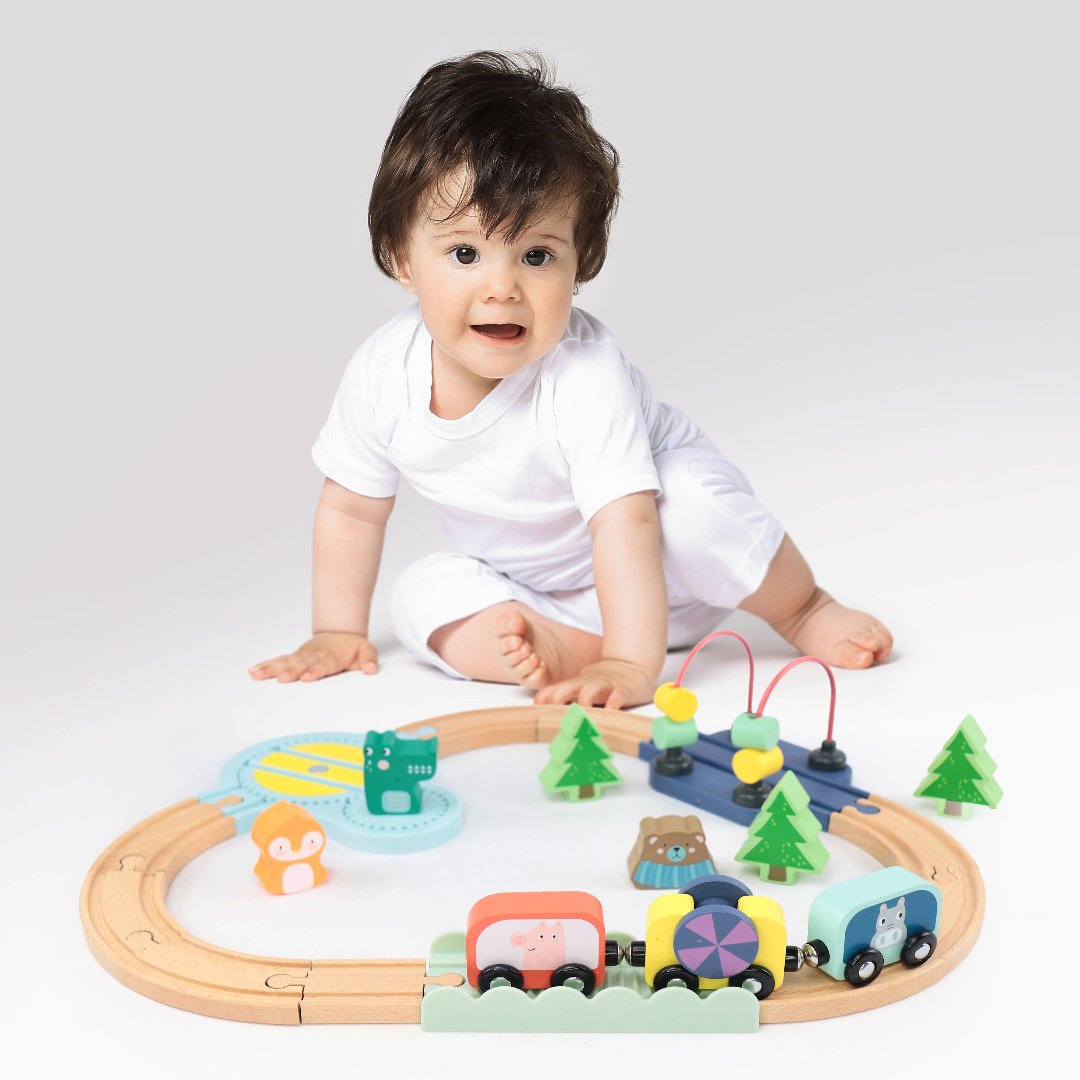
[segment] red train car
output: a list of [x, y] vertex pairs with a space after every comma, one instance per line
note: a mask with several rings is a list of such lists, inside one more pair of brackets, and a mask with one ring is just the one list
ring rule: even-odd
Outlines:
[[589, 994], [603, 981], [606, 966], [620, 963], [622, 953], [617, 942], [606, 940], [602, 906], [597, 898], [585, 892], [524, 892], [492, 894], [479, 900], [469, 912], [466, 939], [467, 981], [482, 993], [499, 984], [526, 990], [568, 985]]

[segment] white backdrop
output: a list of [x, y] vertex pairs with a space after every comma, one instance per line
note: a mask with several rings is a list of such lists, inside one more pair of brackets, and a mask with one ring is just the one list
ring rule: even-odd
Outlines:
[[[3, 439], [3, 683], [8, 859], [0, 884], [13, 1045], [60, 1066], [100, 1059], [116, 1075], [174, 1075], [329, 1063], [471, 1074], [488, 1063], [526, 1075], [630, 1063], [635, 1072], [781, 1062], [814, 1077], [858, 1061], [881, 1075], [1027, 1059], [1032, 1039], [1062, 1037], [1063, 998], [1043, 989], [1068, 945], [1032, 914], [1067, 859], [1052, 811], [1056, 760], [1076, 747], [1066, 695], [1076, 608], [1078, 271], [1076, 10], [1068, 4], [842, 3], [690, 6], [433, 4], [382, 8], [356, 3], [20, 4], [0, 15]], [[881, 615], [897, 636], [895, 660], [869, 673], [842, 673], [838, 732], [863, 786], [906, 803], [941, 742], [969, 710], [987, 731], [1006, 795], [999, 810], [950, 824], [983, 866], [990, 898], [984, 936], [969, 960], [935, 988], [885, 1011], [724, 1041], [641, 1038], [438, 1037], [403, 1028], [271, 1030], [188, 1016], [131, 994], [99, 969], [83, 945], [75, 905], [84, 872], [105, 844], [151, 812], [214, 786], [221, 763], [242, 747], [293, 731], [387, 727], [441, 712], [528, 700], [519, 690], [454, 681], [418, 666], [389, 637], [379, 590], [375, 623], [384, 671], [292, 688], [249, 683], [247, 665], [298, 644], [307, 630], [309, 528], [319, 480], [308, 454], [351, 350], [408, 299], [372, 267], [365, 204], [382, 145], [399, 103], [431, 62], [478, 48], [530, 46], [546, 52], [623, 156], [624, 196], [606, 269], [578, 298], [608, 325], [663, 398], [687, 409], [755, 483], [836, 596]], [[467, 832], [431, 857], [375, 858], [331, 848], [331, 886], [283, 904], [259, 893], [247, 838], [221, 845], [180, 875], [170, 901], [181, 922], [213, 942], [280, 955], [418, 955], [483, 893], [516, 887], [585, 888], [603, 898], [612, 925], [640, 933], [646, 903], [621, 870], [639, 817], [676, 808], [648, 793], [643, 766], [623, 761], [628, 786], [587, 807], [550, 804], [532, 779], [546, 756], [536, 747], [493, 750], [443, 762], [439, 777], [466, 800]], [[720, 649], [694, 668], [704, 730], [726, 727], [740, 703], [741, 665]], [[405, 493], [392, 520], [382, 580], [438, 544], [429, 510]], [[820, 738], [822, 686], [807, 672], [774, 699], [789, 740]], [[795, 941], [818, 882], [761, 888], [783, 900]], [[741, 617], [768, 674], [790, 654], [769, 631]], [[825, 883], [875, 866], [834, 839]], [[710, 817], [709, 842], [729, 873], [740, 830]]]

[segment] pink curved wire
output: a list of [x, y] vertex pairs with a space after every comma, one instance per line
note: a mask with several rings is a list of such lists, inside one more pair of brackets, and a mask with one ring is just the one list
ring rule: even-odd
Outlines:
[[702, 648], [711, 641], [723, 636], [729, 636], [735, 638], [742, 643], [747, 653], [749, 662], [749, 680], [748, 685], [747, 712], [752, 714], [752, 706], [754, 675], [754, 659], [750, 645], [742, 635], [730, 630], [721, 630], [710, 634], [697, 643], [686, 658], [681, 667], [674, 683], [674, 687], [681, 687], [683, 679], [691, 662]]
[[832, 740], [836, 699], [836, 684], [833, 672], [829, 664], [820, 658], [813, 656], [804, 656], [788, 663], [772, 680], [763, 694], [754, 716], [761, 716], [770, 695], [783, 676], [795, 667], [806, 662], [814, 662], [820, 664], [825, 670], [829, 679], [831, 690], [831, 695], [828, 722], [827, 739]]

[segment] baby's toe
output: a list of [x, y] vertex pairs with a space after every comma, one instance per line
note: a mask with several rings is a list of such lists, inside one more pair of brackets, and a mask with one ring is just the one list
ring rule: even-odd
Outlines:
[[543, 662], [535, 652], [531, 652], [528, 656], [511, 669], [513, 675], [520, 684], [530, 689], [538, 689], [547, 684], [549, 680], [547, 669]]
[[876, 658], [873, 650], [865, 648], [852, 640], [847, 640], [836, 643], [830, 651], [829, 661], [835, 666], [852, 669], [862, 669], [871, 666]]
[[536, 655], [530, 643], [524, 642], [514, 649], [503, 653], [502, 659], [511, 669], [515, 669], [530, 657]]
[[497, 638], [500, 654], [506, 657], [521, 650], [522, 647], [527, 644], [526, 640], [519, 635], [515, 634], [502, 635]]
[[867, 627], [854, 631], [849, 636], [850, 641], [860, 648], [864, 649], [872, 653], [875, 661], [882, 661], [890, 654], [892, 646], [892, 638], [887, 629], [880, 624], [874, 623]]
[[496, 629], [499, 636], [514, 635], [524, 637], [528, 628], [525, 618], [518, 611], [509, 611], [497, 618]]

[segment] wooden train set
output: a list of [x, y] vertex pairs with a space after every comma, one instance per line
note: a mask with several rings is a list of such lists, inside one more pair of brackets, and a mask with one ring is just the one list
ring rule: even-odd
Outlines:
[[[432, 974], [425, 958], [326, 960], [270, 958], [239, 953], [196, 939], [175, 921], [166, 907], [167, 892], [175, 875], [199, 854], [238, 833], [236, 807], [244, 797], [227, 792], [214, 801], [188, 799], [145, 820], [109, 846], [94, 863], [83, 885], [79, 908], [88, 944], [98, 961], [123, 984], [150, 998], [190, 1011], [228, 1019], [275, 1024], [324, 1023], [420, 1023], [425, 986], [459, 986], [460, 974]], [[829, 812], [829, 832], [858, 846], [885, 865], [905, 867], [939, 886], [943, 897], [939, 946], [931, 964], [890, 971], [890, 976], [854, 993], [844, 982], [800, 973], [792, 976], [783, 992], [760, 1002], [760, 1022], [779, 1023], [821, 1019], [871, 1009], [913, 994], [946, 976], [971, 951], [981, 929], [985, 900], [982, 878], [975, 861], [951, 835], [918, 813], [867, 792]], [[504, 744], [550, 741], [559, 729], [563, 708], [536, 705], [468, 711], [403, 726], [403, 734], [434, 728], [441, 756]], [[607, 744], [615, 751], [647, 760], [656, 753], [650, 742], [652, 717], [593, 708], [589, 713]]]

